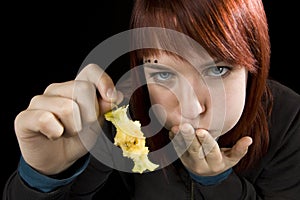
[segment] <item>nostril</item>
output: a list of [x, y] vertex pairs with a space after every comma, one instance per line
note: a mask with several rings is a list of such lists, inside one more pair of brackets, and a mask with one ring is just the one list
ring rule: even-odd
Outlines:
[[183, 117], [189, 119], [194, 119], [200, 116], [200, 114], [204, 113], [205, 111], [205, 107], [198, 101], [193, 102], [189, 101], [190, 102], [182, 103], [181, 106], [181, 112]]

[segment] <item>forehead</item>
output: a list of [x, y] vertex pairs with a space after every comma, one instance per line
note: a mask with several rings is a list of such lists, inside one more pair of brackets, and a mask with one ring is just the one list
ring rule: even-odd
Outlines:
[[153, 55], [148, 55], [143, 57], [143, 62], [147, 64], [158, 65], [165, 65], [174, 67], [179, 66], [188, 66], [196, 68], [201, 68], [207, 66], [215, 65], [215, 64], [220, 61], [214, 59], [207, 54], [207, 55], [198, 55], [190, 53], [188, 58], [184, 58], [175, 54], [172, 54], [164, 52], [160, 52], [160, 53]]

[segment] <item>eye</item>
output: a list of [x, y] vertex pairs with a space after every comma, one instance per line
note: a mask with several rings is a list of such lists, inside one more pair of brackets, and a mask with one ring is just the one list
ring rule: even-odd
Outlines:
[[172, 87], [176, 82], [178, 78], [178, 74], [177, 73], [173, 68], [172, 66], [163, 65], [153, 64], [144, 64], [144, 70], [147, 83], [157, 84], [163, 86]]
[[218, 77], [222, 77], [226, 75], [231, 71], [231, 67], [223, 66], [212, 66], [214, 67], [210, 67], [204, 70], [204, 74], [205, 76]]
[[164, 82], [169, 80], [173, 78], [174, 74], [173, 74], [169, 72], [153, 72], [155, 73], [151, 73], [150, 76], [151, 77], [152, 77], [154, 81], [160, 82]]
[[159, 72], [161, 73], [157, 73], [157, 78], [161, 80], [166, 80], [170, 78], [171, 76], [172, 75], [168, 72]]

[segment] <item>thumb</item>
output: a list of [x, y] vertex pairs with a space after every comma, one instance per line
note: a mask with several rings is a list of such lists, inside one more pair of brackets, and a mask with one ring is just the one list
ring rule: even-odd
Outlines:
[[225, 155], [232, 164], [232, 166], [239, 162], [239, 160], [243, 158], [246, 154], [248, 150], [249, 147], [252, 143], [253, 142], [251, 137], [247, 136], [244, 137], [238, 140], [236, 144], [228, 151], [224, 152], [225, 154]]

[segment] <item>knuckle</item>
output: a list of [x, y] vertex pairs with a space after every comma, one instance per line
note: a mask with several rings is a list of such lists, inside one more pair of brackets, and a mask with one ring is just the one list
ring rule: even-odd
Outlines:
[[56, 139], [60, 136], [62, 132], [57, 129], [53, 129], [53, 127], [52, 127], [55, 121], [57, 120], [54, 114], [50, 112], [43, 112], [40, 116], [38, 120], [39, 125], [39, 129], [45, 136], [51, 140], [55, 140]]
[[67, 117], [68, 117], [72, 115], [75, 108], [77, 108], [77, 104], [72, 100], [68, 99], [60, 99], [58, 104], [59, 110], [60, 114], [59, 112], [60, 117], [64, 118]]
[[94, 76], [95, 74], [102, 73], [103, 71], [100, 66], [94, 63], [89, 63], [91, 64], [86, 65], [82, 70], [80, 73], [81, 76], [83, 76], [81, 77], [85, 79], [90, 76]]
[[88, 66], [87, 64], [85, 68], [86, 70], [91, 69], [99, 69], [100, 68], [99, 65], [98, 65], [94, 63], [89, 63]]
[[43, 112], [38, 119], [39, 120], [37, 120], [40, 125], [40, 127], [44, 127], [48, 125], [46, 124], [49, 124], [50, 121], [54, 119], [54, 115], [52, 113], [48, 112]]
[[44, 91], [44, 93], [48, 93], [53, 90], [57, 88], [58, 86], [59, 88], [60, 83], [50, 83], [52, 84], [48, 85]]
[[32, 96], [32, 100], [31, 98], [28, 108], [29, 106], [29, 108], [34, 106], [35, 105], [39, 104], [39, 102], [41, 98], [42, 95], [37, 95], [33, 97]]
[[23, 128], [22, 123], [26, 115], [26, 112], [28, 111], [24, 110], [22, 111], [15, 117], [14, 122], [14, 127], [16, 131], [15, 131], [18, 136], [19, 131], [18, 130]]
[[95, 89], [94, 85], [90, 82], [86, 81], [77, 81], [77, 84], [75, 85], [75, 89], [77, 92], [84, 93], [88, 91], [95, 90]]
[[199, 146], [198, 148], [194, 146], [191, 145], [188, 149], [188, 152], [193, 155], [195, 154], [199, 154]]

